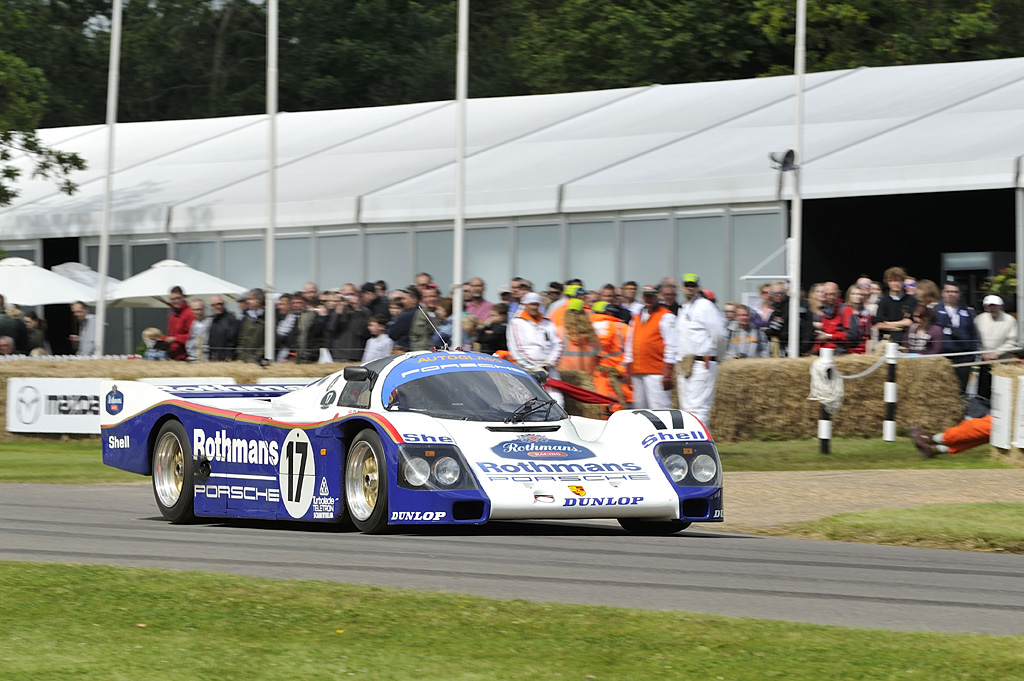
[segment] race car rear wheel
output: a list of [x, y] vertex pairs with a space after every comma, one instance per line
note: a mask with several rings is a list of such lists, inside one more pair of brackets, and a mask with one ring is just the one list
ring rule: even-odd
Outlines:
[[158, 433], [152, 455], [152, 480], [155, 498], [160, 511], [164, 518], [174, 523], [185, 523], [194, 520], [192, 454], [186, 432], [181, 423], [175, 420], [170, 420], [163, 425]]
[[358, 529], [366, 533], [380, 533], [388, 530], [387, 501], [387, 468], [382, 446], [375, 430], [365, 429], [354, 438], [346, 456], [344, 482], [345, 505], [349, 516]]
[[685, 521], [652, 521], [634, 518], [619, 518], [617, 520], [621, 527], [630, 533], [647, 536], [664, 536], [674, 534], [688, 528], [692, 523]]

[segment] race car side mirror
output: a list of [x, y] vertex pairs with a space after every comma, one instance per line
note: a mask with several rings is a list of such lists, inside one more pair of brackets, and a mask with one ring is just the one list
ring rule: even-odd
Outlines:
[[343, 376], [346, 381], [356, 382], [372, 380], [375, 376], [374, 372], [366, 367], [362, 366], [349, 366], [344, 368], [343, 372]]
[[547, 382], [548, 376], [548, 372], [543, 369], [539, 369], [534, 371], [530, 372], [531, 374], [539, 384], [543, 385]]

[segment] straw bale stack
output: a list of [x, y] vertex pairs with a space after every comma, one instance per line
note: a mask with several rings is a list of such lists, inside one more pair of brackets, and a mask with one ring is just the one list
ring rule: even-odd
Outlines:
[[[721, 364], [716, 396], [709, 426], [716, 440], [733, 442], [754, 439], [787, 439], [816, 437], [820, 403], [809, 400], [811, 358], [794, 359], [749, 359], [728, 361]], [[896, 420], [898, 426], [920, 425], [927, 430], [942, 430], [960, 421], [963, 409], [956, 377], [949, 361], [944, 358], [916, 357], [901, 358], [897, 366], [896, 379], [898, 390]], [[865, 377], [843, 381], [844, 395], [840, 411], [833, 417], [833, 435], [880, 437], [885, 413], [883, 390], [888, 367], [884, 364]], [[847, 355], [835, 358], [836, 368], [841, 375], [852, 376], [869, 368], [878, 360], [877, 356]]]

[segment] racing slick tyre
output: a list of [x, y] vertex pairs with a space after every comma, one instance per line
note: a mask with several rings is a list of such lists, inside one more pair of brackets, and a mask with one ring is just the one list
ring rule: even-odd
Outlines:
[[350, 519], [358, 529], [371, 535], [388, 531], [387, 468], [384, 453], [378, 434], [373, 429], [364, 429], [353, 440], [348, 450], [344, 467], [344, 492], [346, 509]]
[[621, 527], [627, 531], [634, 534], [648, 536], [664, 536], [674, 534], [688, 528], [692, 523], [685, 521], [652, 521], [634, 518], [619, 518], [617, 520]]
[[152, 480], [155, 498], [160, 511], [164, 518], [175, 524], [187, 523], [194, 520], [194, 511], [193, 458], [186, 431], [178, 420], [169, 420], [161, 428], [156, 438], [152, 456]]

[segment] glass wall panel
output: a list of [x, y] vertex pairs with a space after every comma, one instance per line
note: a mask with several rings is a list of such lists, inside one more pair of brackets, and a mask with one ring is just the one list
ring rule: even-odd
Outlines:
[[700, 217], [680, 217], [676, 219], [677, 241], [676, 268], [670, 275], [678, 284], [683, 273], [696, 273], [700, 277], [701, 287], [713, 290], [721, 303], [729, 299], [728, 274], [726, 269], [728, 241], [726, 216], [702, 216]]
[[498, 302], [500, 298], [497, 289], [508, 284], [512, 277], [510, 266], [509, 250], [510, 228], [505, 227], [466, 229], [464, 274], [467, 281], [475, 277], [480, 277], [485, 283], [484, 298], [492, 302]]
[[678, 273], [674, 273], [674, 263], [672, 255], [673, 234], [669, 218], [662, 219], [623, 220], [623, 276], [621, 281], [611, 282], [617, 285], [629, 280], [636, 281], [639, 287], [649, 284], [655, 284], [663, 277], [672, 276], [678, 279]]
[[372, 281], [383, 279], [388, 283], [389, 289], [404, 288], [414, 282], [414, 267], [411, 255], [411, 241], [409, 233], [371, 233], [366, 233], [366, 262], [372, 264], [372, 270], [366, 272], [366, 279]]
[[733, 271], [736, 278], [736, 299], [743, 303], [748, 299], [760, 299], [756, 294], [762, 284], [772, 281], [767, 279], [740, 280], [739, 277], [750, 274], [783, 275], [786, 271], [785, 253], [784, 249], [762, 266], [758, 267], [756, 272], [750, 271], [771, 254], [784, 245], [786, 236], [782, 215], [778, 212], [757, 214], [733, 214]]
[[10, 249], [4, 249], [2, 253], [2, 258], [21, 258], [29, 260], [33, 262], [38, 266], [42, 266], [41, 262], [41, 258], [38, 257], [35, 249], [21, 249], [14, 248]]
[[279, 238], [275, 240], [275, 288], [280, 292], [290, 292], [300, 291], [304, 283], [311, 280], [313, 275], [312, 240], [309, 236], [299, 238]]
[[320, 290], [334, 288], [348, 282], [361, 284], [365, 279], [361, 254], [360, 239], [359, 234], [348, 234], [326, 236], [317, 238], [316, 254], [317, 258], [317, 278], [315, 282]]
[[180, 261], [197, 270], [220, 277], [219, 266], [217, 260], [217, 252], [216, 243], [211, 241], [180, 243], [175, 245], [175, 259]]
[[416, 250], [416, 273], [425, 272], [431, 275], [434, 281], [440, 288], [440, 296], [447, 296], [452, 279], [453, 271], [453, 257], [454, 235], [452, 230], [420, 232], [415, 234]]
[[[530, 280], [534, 285], [535, 290], [539, 292], [552, 280], [563, 280], [560, 229], [559, 225], [537, 225], [516, 227], [516, 258], [510, 278], [517, 276]], [[496, 282], [496, 288], [509, 283], [505, 282]]]
[[[155, 327], [166, 333], [168, 309], [133, 308], [130, 315], [132, 333], [130, 347], [133, 351], [141, 341], [141, 334], [144, 329]], [[154, 264], [167, 258], [167, 244], [163, 243], [131, 245], [131, 273], [135, 275], [148, 269]], [[109, 345], [105, 351], [111, 352]], [[112, 327], [108, 326], [108, 334]]]
[[228, 281], [247, 288], [261, 288], [265, 283], [264, 270], [265, 255], [264, 248], [264, 243], [262, 239], [250, 240], [226, 240], [222, 243], [224, 263], [223, 278]]
[[[610, 282], [614, 283], [618, 277], [617, 258], [619, 252], [615, 222], [609, 221], [601, 222], [573, 223], [569, 225], [568, 278], [578, 278], [582, 280], [586, 289], [596, 288]], [[559, 277], [549, 276], [548, 281]]]

